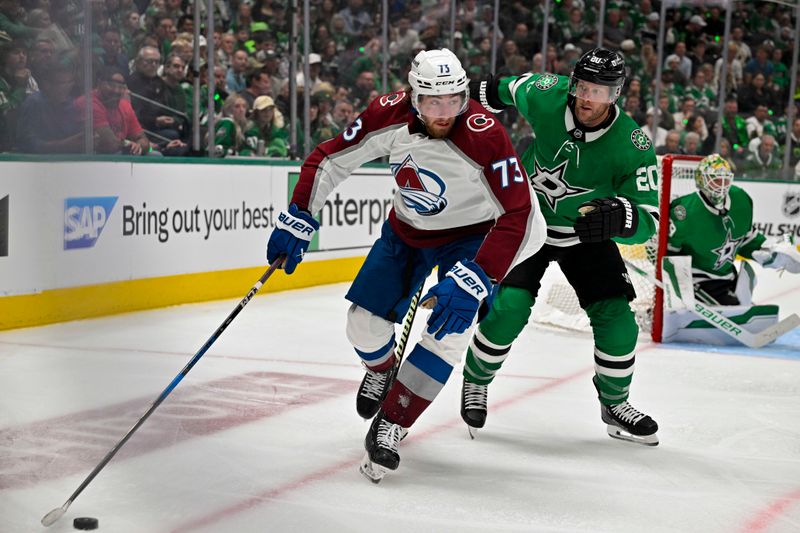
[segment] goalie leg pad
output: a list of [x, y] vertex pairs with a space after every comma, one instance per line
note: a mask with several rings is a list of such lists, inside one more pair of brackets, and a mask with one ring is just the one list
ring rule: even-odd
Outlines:
[[[709, 324], [690, 311], [686, 310], [664, 312], [662, 342], [682, 342], [715, 345], [741, 345], [736, 339]], [[753, 333], [757, 333], [778, 323], [778, 307], [773, 305], [757, 305], [755, 306], [737, 306], [717, 307], [713, 309], [734, 323]]]
[[743, 262], [739, 271], [735, 289], [735, 294], [741, 305], [746, 306], [752, 305], [752, 295], [756, 285], [757, 280], [753, 268], [749, 262]]

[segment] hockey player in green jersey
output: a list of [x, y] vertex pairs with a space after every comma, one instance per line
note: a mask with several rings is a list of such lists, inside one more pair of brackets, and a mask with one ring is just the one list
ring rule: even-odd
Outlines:
[[[723, 306], [722, 314], [739, 323], [748, 323], [751, 330], [763, 329], [777, 322], [777, 306], [752, 306], [751, 294], [755, 284], [755, 273], [746, 261], [738, 272], [734, 265], [737, 255], [755, 261], [768, 268], [782, 269], [794, 273], [800, 272], [800, 253], [789, 239], [771, 242], [761, 233], [752, 228], [753, 216], [753, 203], [746, 191], [732, 184], [733, 174], [730, 164], [718, 154], [712, 154], [701, 160], [695, 172], [696, 191], [673, 200], [670, 206], [670, 230], [668, 244], [668, 256], [689, 256], [691, 260], [691, 275], [695, 298], [706, 305]], [[665, 309], [663, 335], [664, 341], [706, 342], [716, 344], [727, 344], [735, 341], [713, 328], [707, 326], [689, 311], [673, 311], [668, 313]]]
[[635, 122], [615, 105], [625, 80], [624, 60], [618, 53], [597, 47], [582, 56], [569, 78], [548, 73], [486, 79], [476, 83], [470, 90], [493, 113], [514, 105], [530, 124], [536, 137], [523, 156], [523, 162], [538, 197], [547, 225], [547, 242], [540, 251], [513, 269], [499, 285], [491, 310], [480, 324], [470, 344], [464, 369], [461, 414], [473, 435], [475, 428], [484, 427], [487, 411], [487, 389], [511, 350], [511, 346], [528, 321], [545, 271], [552, 260], [558, 263], [590, 319], [594, 337], [595, 374], [593, 380], [601, 405], [601, 416], [612, 437], [649, 445], [658, 444], [656, 421], [633, 408], [627, 401], [633, 372], [638, 328], [629, 304], [635, 294], [616, 243], [639, 244], [653, 236], [657, 226], [657, 165], [651, 142]]

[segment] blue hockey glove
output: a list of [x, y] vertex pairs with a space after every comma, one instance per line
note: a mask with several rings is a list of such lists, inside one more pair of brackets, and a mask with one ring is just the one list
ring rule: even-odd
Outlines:
[[287, 256], [282, 266], [287, 274], [292, 274], [297, 266], [302, 260], [315, 230], [319, 230], [319, 224], [309, 213], [298, 208], [296, 204], [291, 204], [288, 211], [283, 211], [279, 213], [275, 228], [271, 234], [267, 246], [267, 260], [271, 264], [282, 255]]
[[435, 340], [441, 340], [445, 335], [453, 333], [463, 333], [471, 324], [475, 317], [481, 303], [490, 293], [492, 289], [492, 283], [481, 267], [472, 261], [465, 259], [456, 263], [446, 275], [444, 279], [431, 288], [421, 301], [435, 297], [436, 302], [428, 322], [427, 333], [434, 334]]
[[577, 219], [574, 227], [575, 231], [581, 242], [586, 243], [595, 243], [605, 241], [617, 236], [624, 237], [630, 237], [635, 234], [638, 224], [638, 211], [628, 200], [622, 197], [612, 197], [608, 198], [598, 198], [582, 204], [579, 209], [581, 214]]

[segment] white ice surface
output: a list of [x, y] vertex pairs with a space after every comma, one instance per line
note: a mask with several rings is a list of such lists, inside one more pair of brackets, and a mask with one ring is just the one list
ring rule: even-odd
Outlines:
[[[315, 531], [346, 532], [588, 531], [593, 532], [798, 532], [800, 521], [800, 334], [791, 334], [761, 351], [660, 346], [640, 340], [631, 402], [658, 420], [661, 444], [653, 449], [608, 438], [591, 381], [593, 366], [591, 337], [528, 327], [490, 390], [490, 411], [487, 425], [472, 442], [459, 415], [460, 367], [401, 444], [401, 467], [376, 486], [356, 472], [368, 426], [355, 413], [354, 394], [363, 373], [344, 335], [346, 284], [256, 297], [153, 415], [82, 493], [61, 520], [46, 530], [38, 521], [65, 500], [149, 406], [236, 305], [237, 301], [220, 301], [0, 333], [0, 532], [72, 531], [73, 517], [97, 516], [101, 531], [118, 533]], [[769, 295], [785, 312], [800, 311], [800, 292], [794, 288]]]

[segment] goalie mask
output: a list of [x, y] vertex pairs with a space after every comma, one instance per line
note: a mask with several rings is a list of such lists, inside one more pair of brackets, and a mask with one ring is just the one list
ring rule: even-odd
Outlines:
[[469, 101], [468, 78], [466, 73], [457, 57], [447, 48], [439, 50], [422, 51], [414, 58], [409, 75], [409, 80], [412, 90], [412, 103], [421, 116], [444, 119], [458, 116], [466, 110]]
[[716, 207], [722, 207], [726, 202], [729, 190], [733, 180], [733, 172], [729, 163], [718, 154], [711, 154], [701, 160], [695, 172], [695, 179], [698, 190]]
[[612, 104], [618, 99], [625, 81], [625, 63], [623, 57], [617, 52], [601, 48], [596, 48], [587, 52], [578, 60], [570, 77], [569, 94], [574, 97], [599, 103]]

